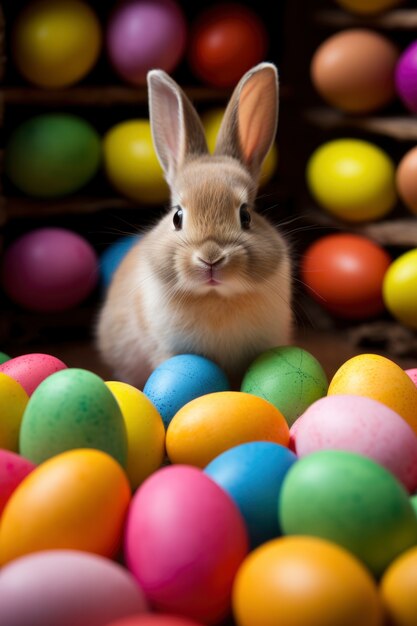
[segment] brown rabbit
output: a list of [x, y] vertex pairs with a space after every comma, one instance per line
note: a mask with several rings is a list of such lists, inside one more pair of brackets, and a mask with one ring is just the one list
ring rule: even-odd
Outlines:
[[99, 349], [104, 359], [120, 379], [141, 389], [152, 369], [175, 354], [186, 353], [200, 354], [218, 363], [233, 381], [237, 381], [253, 359], [266, 349], [289, 343], [292, 322], [290, 261], [286, 241], [266, 219], [255, 212], [254, 205], [261, 165], [275, 137], [278, 113], [278, 80], [275, 65], [262, 63], [246, 73], [235, 89], [225, 112], [213, 156], [209, 154], [202, 124], [194, 107], [175, 81], [159, 69], [148, 73], [149, 103], [153, 142], [171, 191], [171, 209], [130, 251], [117, 269], [100, 314], [97, 328]]

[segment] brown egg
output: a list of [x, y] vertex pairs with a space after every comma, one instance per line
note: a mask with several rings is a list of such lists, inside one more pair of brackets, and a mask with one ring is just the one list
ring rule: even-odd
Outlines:
[[399, 56], [399, 51], [393, 43], [385, 37], [373, 31], [366, 29], [350, 29], [336, 34], [324, 41], [315, 52], [311, 64], [311, 79], [318, 92], [327, 103], [349, 113], [366, 113], [377, 110], [390, 102], [396, 95], [394, 78], [395, 66]]
[[408, 209], [413, 213], [417, 215], [417, 146], [410, 150], [404, 155], [397, 168], [396, 173], [396, 184], [399, 196]]

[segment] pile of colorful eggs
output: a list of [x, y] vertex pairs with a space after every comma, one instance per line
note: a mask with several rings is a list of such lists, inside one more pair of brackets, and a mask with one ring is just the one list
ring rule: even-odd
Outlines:
[[243, 379], [240, 391], [230, 391], [226, 376], [216, 364], [198, 355], [179, 355], [160, 365], [151, 375], [142, 391], [122, 382], [106, 382], [90, 371], [69, 367], [51, 355], [29, 354], [14, 358], [1, 354], [0, 387], [2, 418], [0, 433], [0, 626], [55, 624], [66, 626], [195, 626], [221, 624], [229, 615], [237, 626], [307, 626], [343, 624], [374, 626], [414, 626], [416, 621], [417, 541], [417, 403], [416, 370], [402, 370], [395, 362], [375, 354], [364, 354], [345, 361], [330, 382], [315, 356], [296, 346], [281, 346], [263, 353], [251, 364]]

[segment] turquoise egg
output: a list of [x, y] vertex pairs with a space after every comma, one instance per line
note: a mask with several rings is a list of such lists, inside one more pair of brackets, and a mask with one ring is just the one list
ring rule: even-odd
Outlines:
[[263, 398], [275, 405], [282, 413], [290, 426], [314, 401], [326, 395], [328, 387], [327, 377], [322, 367], [315, 357], [305, 350], [296, 346], [281, 346], [269, 350], [263, 353], [254, 360], [246, 372], [241, 385], [241, 390]]
[[376, 576], [380, 576], [389, 564], [401, 553], [417, 543], [417, 518], [410, 502], [408, 492], [390, 472], [372, 460], [358, 454], [337, 450], [325, 450], [310, 454], [295, 463], [288, 472], [282, 485], [279, 509], [279, 518], [283, 532], [292, 535], [309, 535], [324, 538], [342, 546], [357, 556]]
[[101, 140], [94, 128], [86, 121], [78, 116], [66, 114], [44, 114], [32, 118], [21, 124], [13, 133], [6, 147], [5, 160], [5, 172], [16, 187], [27, 195], [44, 198], [60, 197], [76, 191], [86, 184], [97, 172], [101, 159]]
[[95, 374], [84, 369], [70, 368], [55, 373], [46, 378], [36, 389], [30, 398], [23, 416], [20, 432], [20, 454], [36, 464], [65, 451], [78, 448], [94, 448], [109, 454], [125, 467], [127, 460], [127, 435], [123, 416], [115, 398], [103, 380]]

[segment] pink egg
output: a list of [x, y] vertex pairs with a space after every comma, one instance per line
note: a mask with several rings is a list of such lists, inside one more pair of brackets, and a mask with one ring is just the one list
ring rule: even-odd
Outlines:
[[233, 579], [248, 550], [247, 532], [241, 515], [231, 497], [198, 468], [182, 465], [172, 465], [159, 470], [147, 479], [138, 490], [133, 498], [127, 521], [125, 540], [125, 554], [127, 565], [138, 581], [152, 605], [158, 610], [180, 615], [211, 624], [221, 621], [229, 612]]
[[0, 372], [6, 374], [15, 380], [25, 389], [26, 393], [30, 396], [39, 384], [50, 375], [56, 372], [68, 368], [60, 359], [50, 355], [39, 353], [30, 353], [13, 358], [0, 365]]
[[25, 458], [24, 458], [8, 450], [0, 449], [0, 517], [10, 496], [23, 479], [37, 466]]
[[351, 395], [335, 395], [321, 398], [315, 402], [298, 418], [294, 435], [296, 452], [299, 458], [316, 451], [326, 449], [338, 449], [357, 453], [369, 457], [393, 473], [411, 493], [417, 488], [417, 436], [408, 424], [401, 416], [385, 405], [371, 398]]
[[417, 386], [417, 368], [413, 368], [405, 370], [405, 373], [409, 376], [416, 386]]
[[77, 551], [55, 550], [43, 552], [38, 552], [18, 559], [3, 567], [0, 573], [0, 626], [104, 626], [113, 620], [134, 614], [146, 612], [147, 607], [143, 592], [128, 571], [121, 566], [103, 557]]

